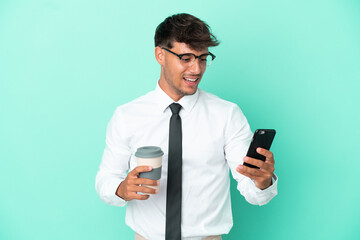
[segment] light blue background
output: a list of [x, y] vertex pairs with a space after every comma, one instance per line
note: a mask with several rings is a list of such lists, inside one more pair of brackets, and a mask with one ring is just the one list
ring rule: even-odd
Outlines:
[[133, 239], [133, 231], [124, 224], [125, 209], [109, 206], [99, 200], [94, 188], [94, 181], [104, 146], [106, 126], [115, 108], [155, 88], [161, 70], [154, 58], [153, 36], [156, 26], [170, 14], [188, 12], [206, 21], [222, 44], [210, 50], [218, 57], [206, 72], [200, 87], [240, 106], [247, 117], [253, 130], [257, 128], [276, 128], [277, 134], [272, 150], [275, 154], [276, 173], [279, 177], [278, 195], [268, 205], [260, 207], [247, 204], [232, 182], [232, 204], [235, 226], [223, 239], [299, 239], [360, 239], [359, 149], [360, 29], [360, 2], [354, 0], [274, 1], [127, 1], [43, 0], [23, 1], [0, 0], [0, 159], [1, 163], [0, 186], [0, 239], [22, 240], [27, 239]]

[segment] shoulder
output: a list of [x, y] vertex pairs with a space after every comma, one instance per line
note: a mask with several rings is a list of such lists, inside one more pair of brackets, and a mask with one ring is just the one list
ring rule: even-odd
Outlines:
[[244, 114], [240, 108], [237, 104], [223, 99], [213, 94], [207, 92], [203, 90], [200, 90], [199, 95], [200, 93], [199, 102], [200, 100], [200, 104], [205, 110], [205, 111], [213, 116], [221, 116], [221, 119], [228, 119], [226, 120], [230, 122], [233, 121], [242, 121], [246, 120], [246, 118]]
[[155, 91], [151, 91], [146, 94], [136, 98], [133, 100], [129, 102], [123, 104], [117, 107], [114, 112], [114, 115], [120, 116], [129, 115], [136, 115], [136, 113], [139, 113], [147, 110], [151, 110], [149, 109], [154, 106], [155, 100]]
[[205, 113], [212, 122], [212, 125], [220, 126], [224, 126], [228, 135], [229, 136], [238, 130], [243, 128], [245, 126], [249, 126], [246, 118], [239, 106], [235, 103], [225, 100], [215, 95], [202, 90], [200, 90], [199, 94], [199, 106], [201, 106], [201, 112]]
[[235, 108], [239, 108], [237, 104], [234, 103], [223, 99], [211, 93], [205, 91], [201, 89], [199, 89], [199, 99], [201, 103], [212, 108], [219, 110], [223, 109], [224, 110], [230, 111]]

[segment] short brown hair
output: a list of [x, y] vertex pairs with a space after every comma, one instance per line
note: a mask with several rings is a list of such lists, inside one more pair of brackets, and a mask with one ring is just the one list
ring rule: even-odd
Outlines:
[[156, 29], [154, 40], [155, 40], [155, 46], [171, 48], [174, 46], [172, 44], [174, 41], [188, 44], [191, 48], [195, 50], [199, 50], [203, 49], [207, 47], [211, 47], [219, 45], [219, 42], [216, 38], [211, 32], [210, 27], [206, 23], [192, 15], [184, 13], [176, 14], [168, 17], [161, 23], [160, 23]]

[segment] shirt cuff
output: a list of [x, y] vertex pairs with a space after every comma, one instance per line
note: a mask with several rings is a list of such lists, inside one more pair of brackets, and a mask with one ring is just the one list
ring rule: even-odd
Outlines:
[[106, 183], [105, 195], [103, 197], [103, 201], [111, 205], [116, 206], [122, 207], [126, 205], [127, 201], [116, 195], [116, 192], [120, 184], [124, 179], [112, 179], [112, 180]]
[[261, 205], [260, 206], [267, 204], [271, 199], [277, 195], [277, 188], [278, 178], [274, 173], [272, 179], [272, 184], [267, 188], [262, 190], [257, 187], [256, 186], [254, 182], [255, 181], [250, 180], [250, 187], [256, 197], [255, 197], [257, 200], [257, 205]]

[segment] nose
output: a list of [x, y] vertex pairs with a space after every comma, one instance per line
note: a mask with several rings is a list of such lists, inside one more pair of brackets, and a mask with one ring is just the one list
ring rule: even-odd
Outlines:
[[201, 72], [201, 68], [202, 68], [199, 57], [198, 59], [196, 59], [190, 64], [189, 69], [191, 73], [196, 74], [200, 74]]

